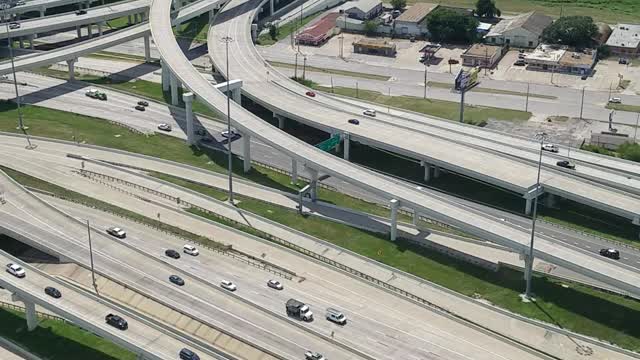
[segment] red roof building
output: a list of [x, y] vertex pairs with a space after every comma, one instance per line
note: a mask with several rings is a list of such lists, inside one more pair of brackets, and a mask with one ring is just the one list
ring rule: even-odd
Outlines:
[[333, 36], [336, 28], [336, 20], [339, 15], [338, 13], [331, 13], [326, 15], [312, 26], [299, 33], [296, 37], [296, 43], [300, 44], [318, 46], [325, 42]]

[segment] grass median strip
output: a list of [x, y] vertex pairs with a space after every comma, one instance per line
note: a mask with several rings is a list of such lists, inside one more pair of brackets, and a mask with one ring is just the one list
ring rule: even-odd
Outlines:
[[640, 112], [640, 106], [636, 105], [618, 104], [612, 103], [608, 103], [606, 106], [607, 109], [611, 109], [615, 110], [633, 112]]
[[30, 352], [44, 359], [53, 360], [83, 359], [100, 360], [137, 360], [137, 355], [107, 340], [93, 334], [70, 323], [51, 319], [41, 319], [36, 329], [32, 331], [27, 331], [24, 313], [11, 310], [0, 309], [0, 335], [23, 347]]
[[[391, 78], [388, 76], [358, 72], [355, 72], [344, 70], [321, 68], [310, 66], [306, 66], [306, 71], [323, 73], [330, 74], [341, 75], [351, 77], [383, 81], [387, 81]], [[294, 69], [296, 65], [287, 63], [275, 61], [268, 61], [268, 63], [275, 67], [285, 68], [290, 69]], [[299, 64], [298, 67], [300, 69], [303, 67]]]
[[[470, 92], [488, 93], [497, 94], [501, 94], [508, 95], [521, 96], [526, 97], [528, 93], [524, 92], [496, 89], [476, 86], [471, 89], [467, 91]], [[453, 83], [436, 82], [428, 81], [428, 86], [431, 87], [449, 89], [453, 89]], [[558, 98], [555, 96], [532, 93], [529, 93], [528, 96], [537, 98], [552, 99], [554, 100]]]

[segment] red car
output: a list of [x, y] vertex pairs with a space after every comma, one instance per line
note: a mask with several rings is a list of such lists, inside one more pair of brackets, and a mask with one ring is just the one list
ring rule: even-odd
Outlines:
[[306, 95], [310, 97], [314, 97], [316, 96], [315, 92], [311, 91], [307, 91], [306, 94]]

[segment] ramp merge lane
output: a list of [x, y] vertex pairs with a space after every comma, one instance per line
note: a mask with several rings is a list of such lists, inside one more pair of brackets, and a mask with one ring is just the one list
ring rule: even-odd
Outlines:
[[[523, 195], [535, 185], [537, 164], [481, 148], [454, 142], [443, 136], [432, 135], [433, 129], [426, 125], [381, 113], [374, 118], [362, 116], [360, 107], [319, 94], [313, 100], [304, 94], [308, 89], [268, 66], [258, 53], [251, 38], [251, 26], [255, 15], [264, 0], [231, 0], [216, 17], [209, 31], [208, 50], [216, 69], [224, 74], [226, 67], [225, 44], [218, 40], [227, 35], [234, 39], [229, 45], [229, 59], [232, 76], [242, 80], [242, 93], [277, 114], [332, 133], [348, 134], [349, 138], [364, 144], [380, 148], [420, 160]], [[640, 197], [603, 186], [555, 169], [543, 169], [541, 177], [544, 191], [611, 212], [633, 221], [640, 217]], [[359, 126], [348, 124], [347, 119], [356, 117], [361, 121]]]
[[[529, 243], [529, 233], [513, 228], [497, 220], [481, 216], [470, 210], [435, 196], [429, 196], [418, 189], [398, 183], [391, 179], [325, 153], [275, 128], [231, 101], [231, 118], [233, 123], [242, 133], [255, 136], [310, 168], [344, 180], [389, 200], [395, 199], [405, 206], [413, 208], [418, 212], [458, 227], [468, 232], [525, 253]], [[226, 113], [226, 98], [221, 92], [212, 86], [191, 64], [178, 46], [171, 28], [169, 0], [153, 0], [150, 11], [150, 21], [151, 31], [162, 58], [168, 69], [172, 71], [179, 81], [212, 110], [222, 113]], [[612, 262], [566, 248], [541, 238], [537, 238], [534, 256], [587, 275], [640, 297], [640, 287], [637, 273]], [[209, 44], [213, 41], [210, 37]]]
[[[0, 264], [17, 263], [26, 270], [26, 277], [18, 278], [4, 271], [0, 273], [0, 286], [18, 295], [21, 301], [31, 302], [51, 311], [81, 327], [99, 336], [106, 338], [123, 347], [140, 355], [149, 360], [154, 359], [161, 360], [177, 358], [181, 349], [187, 347], [199, 353], [201, 359], [223, 359], [223, 357], [215, 357], [195, 348], [189, 342], [151, 324], [139, 317], [129, 312], [125, 314], [121, 311], [110, 306], [105, 302], [97, 297], [86, 292], [81, 292], [46, 274], [35, 268], [25, 264], [1, 251], [0, 254]], [[124, 317], [128, 323], [128, 329], [123, 331], [106, 324], [105, 317], [109, 313], [118, 314]], [[44, 287], [53, 286], [61, 292], [62, 298], [56, 299], [44, 293]]]

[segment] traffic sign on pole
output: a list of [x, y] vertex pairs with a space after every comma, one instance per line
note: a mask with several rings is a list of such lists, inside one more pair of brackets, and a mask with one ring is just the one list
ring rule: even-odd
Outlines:
[[332, 137], [316, 145], [315, 146], [320, 149], [327, 152], [334, 148], [340, 143], [341, 139], [341, 138], [340, 134], [334, 134]]

